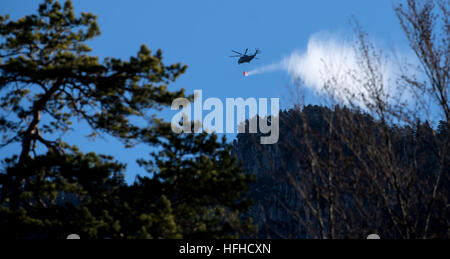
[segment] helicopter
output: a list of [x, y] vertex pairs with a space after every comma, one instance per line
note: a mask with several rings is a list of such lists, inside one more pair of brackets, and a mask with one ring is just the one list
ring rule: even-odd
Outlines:
[[248, 47], [243, 54], [236, 51], [232, 50], [231, 51], [239, 55], [229, 56], [232, 57], [239, 57], [238, 62], [238, 64], [245, 63], [250, 63], [251, 60], [255, 58], [257, 54], [261, 53], [260, 50], [256, 49], [254, 54], [252, 55], [247, 55], [248, 49]]

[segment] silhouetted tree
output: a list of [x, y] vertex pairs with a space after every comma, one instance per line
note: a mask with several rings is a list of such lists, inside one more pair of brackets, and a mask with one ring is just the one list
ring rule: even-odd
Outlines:
[[[167, 126], [153, 115], [155, 111], [171, 104], [173, 99], [184, 96], [184, 90], [169, 91], [167, 86], [186, 70], [186, 66], [179, 64], [164, 65], [161, 49], [154, 53], [143, 44], [136, 55], [126, 60], [108, 57], [103, 60], [89, 54], [91, 50], [85, 43], [100, 34], [95, 15], [83, 12], [79, 18], [75, 15], [71, 1], [66, 1], [62, 7], [58, 1], [46, 0], [39, 7], [38, 14], [28, 15], [16, 21], [11, 21], [8, 16], [0, 16], [0, 108], [0, 131], [3, 135], [2, 147], [15, 143], [21, 143], [20, 154], [6, 160], [0, 176], [0, 232], [2, 237], [31, 238], [63, 238], [73, 232], [87, 238], [177, 238], [194, 236], [209, 237], [231, 237], [245, 232], [247, 228], [239, 223], [247, 204], [242, 192], [250, 176], [244, 174], [232, 158], [225, 143], [216, 141], [215, 136], [195, 135], [179, 136], [167, 131]], [[61, 136], [69, 130], [74, 119], [87, 123], [92, 131], [91, 138], [101, 133], [118, 137], [128, 148], [141, 141], [161, 148], [161, 156], [155, 159], [156, 166], [148, 177], [142, 177], [130, 187], [122, 181], [125, 166], [106, 156], [91, 153], [85, 154], [64, 142]], [[36, 152], [37, 144], [46, 147], [47, 153]], [[180, 166], [181, 162], [191, 166]]]
[[[265, 179], [271, 178], [282, 191], [273, 193], [274, 197], [263, 196], [265, 200], [271, 199], [271, 204], [257, 201], [266, 219], [274, 218], [273, 205], [283, 211], [286, 221], [278, 217], [279, 229], [270, 231], [272, 236], [283, 237], [335, 238], [364, 238], [371, 233], [380, 234], [382, 238], [449, 238], [449, 189], [449, 158], [449, 84], [450, 58], [448, 1], [423, 1], [409, 0], [395, 7], [395, 11], [412, 49], [419, 60], [420, 70], [407, 64], [400, 66], [401, 76], [389, 81], [383, 69], [386, 59], [382, 52], [367, 40], [367, 34], [356, 22], [355, 27], [356, 39], [355, 48], [358, 70], [345, 71], [347, 78], [323, 70], [325, 76], [324, 87], [333, 110], [306, 105], [300, 101], [294, 110], [280, 115], [280, 143], [273, 147], [260, 146], [254, 138], [247, 138], [246, 142], [252, 143], [254, 151], [261, 156], [262, 164], [268, 174]], [[430, 112], [442, 118], [437, 128], [430, 126]], [[358, 94], [347, 89], [349, 82], [361, 90]], [[405, 96], [411, 96], [410, 100], [405, 101]], [[249, 164], [256, 164], [253, 158]]]

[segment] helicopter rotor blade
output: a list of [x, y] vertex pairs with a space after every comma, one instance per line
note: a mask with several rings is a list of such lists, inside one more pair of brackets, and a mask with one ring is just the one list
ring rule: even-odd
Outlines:
[[234, 56], [229, 56], [232, 57], [242, 57], [240, 55], [236, 55]]
[[233, 50], [230, 50], [233, 52], [242, 56], [243, 54]]
[[245, 51], [244, 55], [246, 55], [248, 50], [248, 47]]

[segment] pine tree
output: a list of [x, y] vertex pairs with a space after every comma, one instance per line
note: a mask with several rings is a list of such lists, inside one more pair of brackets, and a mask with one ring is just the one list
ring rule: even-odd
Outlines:
[[[101, 60], [91, 54], [86, 42], [100, 34], [95, 15], [84, 12], [77, 18], [70, 0], [62, 6], [58, 1], [46, 0], [39, 6], [38, 13], [13, 21], [7, 16], [0, 16], [0, 131], [3, 136], [2, 146], [20, 142], [20, 153], [5, 160], [0, 176], [0, 226], [2, 236], [9, 238], [64, 238], [71, 233], [76, 233], [85, 238], [177, 238], [193, 236], [212, 237], [233, 237], [249, 228], [241, 217], [248, 207], [244, 192], [251, 177], [243, 173], [231, 155], [226, 143], [217, 141], [215, 136], [197, 135], [179, 136], [167, 131], [167, 124], [155, 118], [153, 112], [171, 104], [173, 99], [184, 96], [184, 90], [170, 91], [167, 86], [186, 70], [186, 65], [178, 64], [164, 65], [161, 49], [153, 52], [143, 44], [137, 54], [126, 60], [111, 57]], [[109, 134], [123, 141], [127, 148], [139, 142], [160, 146], [161, 156], [155, 160], [156, 169], [148, 176], [129, 186], [124, 183], [123, 177], [125, 166], [107, 156], [91, 153], [85, 154], [74, 146], [68, 146], [61, 137], [53, 140], [52, 136], [62, 136], [71, 129], [73, 119], [86, 122], [92, 130], [91, 137], [101, 134]], [[47, 148], [46, 154], [35, 150], [38, 144]]]

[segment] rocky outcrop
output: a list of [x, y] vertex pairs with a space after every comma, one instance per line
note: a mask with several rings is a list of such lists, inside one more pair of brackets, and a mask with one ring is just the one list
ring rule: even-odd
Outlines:
[[[343, 116], [350, 119], [357, 133], [342, 125], [335, 127], [353, 141], [352, 134], [362, 134], [363, 138], [368, 137], [371, 148], [377, 147], [381, 130], [384, 126], [366, 114], [337, 108], [333, 110], [318, 106], [306, 106], [302, 111], [294, 110], [280, 112], [280, 127], [279, 142], [271, 145], [260, 145], [261, 134], [239, 133], [233, 144], [233, 152], [242, 163], [247, 172], [256, 176], [256, 181], [251, 185], [249, 193], [254, 202], [249, 212], [259, 230], [257, 238], [310, 238], [311, 229], [307, 230], [310, 225], [319, 225], [302, 198], [316, 196], [307, 202], [317, 202], [313, 205], [321, 209], [325, 220], [323, 228], [327, 228], [329, 202], [309, 187], [312, 175], [311, 170], [312, 159], [305, 140], [307, 136], [316, 155], [323, 161], [329, 159], [328, 148], [326, 144], [329, 130], [328, 118], [339, 118]], [[358, 188], [353, 188], [355, 179], [347, 180], [349, 175], [362, 170], [359, 163], [354, 160], [343, 139], [336, 138], [338, 143], [331, 154], [341, 159], [334, 161], [335, 171], [341, 185], [333, 187], [339, 195], [341, 212], [347, 219], [337, 220], [340, 233], [336, 236], [359, 238], [369, 229], [380, 229], [385, 237], [394, 238], [404, 237], [402, 232], [396, 232], [390, 213], [400, 214], [396, 193], [389, 189], [381, 191], [392, 197], [391, 203], [385, 206], [375, 190], [368, 196], [365, 191], [374, 188], [369, 175], [376, 173], [378, 169], [366, 171], [366, 175], [362, 182], [358, 182]], [[402, 195], [414, 195], [419, 192], [425, 194], [412, 201], [415, 205], [410, 205], [412, 221], [417, 221], [418, 226], [422, 228], [425, 221], [423, 217], [427, 212], [427, 207], [422, 204], [427, 204], [433, 188], [433, 184], [440, 169], [435, 149], [442, 147], [448, 137], [446, 124], [442, 121], [435, 131], [425, 121], [414, 129], [393, 125], [388, 128], [395, 156], [392, 166], [398, 171], [403, 171], [410, 175], [412, 184], [401, 190]], [[438, 237], [448, 237], [448, 233], [443, 225], [449, 219], [441, 216], [448, 212], [448, 200], [450, 188], [450, 174], [443, 174], [440, 184], [440, 199], [434, 202], [435, 210], [429, 232]], [[373, 165], [381, 162], [364, 154], [365, 144], [358, 144], [363, 152], [361, 156]], [[364, 213], [354, 210], [356, 202], [362, 202]], [[307, 121], [308, 126], [311, 134], [305, 134], [303, 120]], [[377, 188], [388, 188], [388, 183], [378, 182]], [[376, 223], [364, 215], [377, 215]], [[318, 188], [327, 188], [324, 182], [314, 180], [323, 186]], [[301, 196], [298, 190], [300, 185], [305, 190]], [[322, 172], [325, 176], [329, 172], [322, 167]], [[450, 167], [447, 163], [444, 167], [444, 173]], [[317, 136], [310, 139], [313, 134]], [[412, 163], [417, 166], [412, 168]]]

